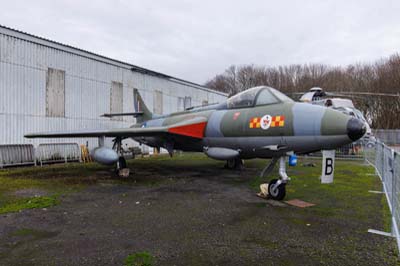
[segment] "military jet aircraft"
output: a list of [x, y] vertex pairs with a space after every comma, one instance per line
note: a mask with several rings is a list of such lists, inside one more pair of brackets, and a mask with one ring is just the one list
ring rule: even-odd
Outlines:
[[[334, 149], [357, 140], [365, 134], [365, 123], [358, 119], [326, 107], [295, 102], [290, 98], [275, 89], [263, 85], [246, 90], [231, 97], [225, 102], [160, 116], [153, 115], [146, 106], [140, 94], [135, 90], [135, 113], [105, 114], [106, 117], [128, 115], [137, 116], [137, 123], [129, 128], [98, 130], [85, 130], [73, 132], [49, 132], [26, 134], [26, 138], [52, 138], [95, 137], [99, 138], [99, 147], [94, 151], [93, 156], [96, 161], [105, 164], [117, 164], [120, 169], [126, 167], [126, 162], [122, 156], [121, 141], [126, 138], [131, 138], [141, 143], [157, 148], [164, 147], [172, 157], [175, 150], [202, 152], [214, 159], [227, 161], [228, 166], [237, 167], [241, 165], [242, 159], [263, 158], [272, 158], [271, 163], [262, 171], [263, 176], [271, 172], [279, 159], [279, 179], [274, 179], [269, 182], [268, 192], [273, 199], [282, 200], [286, 192], [285, 187], [290, 179], [286, 173], [286, 156], [292, 154], [303, 154], [328, 149]], [[114, 149], [103, 146], [105, 137], [114, 137]]]

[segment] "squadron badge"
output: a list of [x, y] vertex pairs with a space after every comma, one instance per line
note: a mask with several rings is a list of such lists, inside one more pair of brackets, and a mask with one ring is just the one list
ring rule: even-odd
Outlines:
[[272, 117], [269, 115], [264, 115], [261, 119], [261, 128], [265, 130], [269, 128], [271, 124], [272, 120]]
[[285, 123], [285, 116], [277, 116], [265, 115], [262, 117], [254, 117], [250, 119], [249, 124], [249, 128], [261, 128], [264, 130], [266, 130], [273, 127], [284, 127]]

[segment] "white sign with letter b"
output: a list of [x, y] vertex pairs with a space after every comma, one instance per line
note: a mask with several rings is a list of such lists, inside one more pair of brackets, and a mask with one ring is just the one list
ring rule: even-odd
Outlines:
[[335, 150], [323, 150], [322, 152], [323, 156], [322, 171], [321, 179], [321, 183], [333, 183], [334, 171], [335, 154]]

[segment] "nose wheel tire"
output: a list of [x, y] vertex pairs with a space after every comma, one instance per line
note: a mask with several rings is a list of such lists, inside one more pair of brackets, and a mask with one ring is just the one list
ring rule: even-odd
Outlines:
[[275, 179], [271, 180], [268, 186], [268, 193], [271, 198], [275, 200], [283, 200], [286, 194], [286, 184], [284, 183], [277, 185], [278, 179]]

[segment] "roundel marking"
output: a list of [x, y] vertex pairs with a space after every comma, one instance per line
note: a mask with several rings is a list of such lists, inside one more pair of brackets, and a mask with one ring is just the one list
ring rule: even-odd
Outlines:
[[261, 119], [261, 128], [264, 130], [266, 130], [271, 126], [272, 118], [270, 115], [264, 115]]

